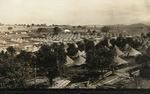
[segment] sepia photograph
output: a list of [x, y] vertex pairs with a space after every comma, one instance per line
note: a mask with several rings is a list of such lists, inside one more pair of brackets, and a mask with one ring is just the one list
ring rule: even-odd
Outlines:
[[36, 89], [40, 90], [44, 89], [48, 90], [53, 89], [101, 89], [105, 90], [114, 89], [116, 90], [121, 89], [150, 89], [150, 0], [0, 0], [0, 89]]

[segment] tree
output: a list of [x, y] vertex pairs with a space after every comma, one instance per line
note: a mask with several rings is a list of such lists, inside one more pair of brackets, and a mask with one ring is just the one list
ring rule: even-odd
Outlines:
[[67, 55], [71, 57], [75, 55], [77, 55], [75, 54], [79, 51], [78, 50], [73, 43], [68, 43], [69, 48], [68, 46], [67, 51]]
[[16, 51], [13, 46], [9, 46], [7, 49], [7, 53], [12, 56], [14, 56], [16, 53]]
[[145, 35], [148, 37], [150, 37], [150, 32]]
[[26, 84], [26, 80], [31, 78], [31, 76], [29, 68], [30, 67], [27, 61], [26, 63], [25, 61], [20, 59], [19, 61], [16, 57], [10, 57], [8, 54], [0, 53], [0, 58], [1, 56], [0, 63], [0, 74], [2, 78], [3, 76], [3, 81], [5, 84], [6, 85], [5, 88], [28, 88], [28, 86]]
[[95, 47], [97, 49], [107, 46], [105, 47], [108, 47], [108, 38], [104, 38], [103, 40], [98, 43]]
[[80, 51], [84, 51], [85, 45], [83, 41], [79, 41], [77, 42], [78, 48]]
[[91, 33], [91, 31], [92, 30], [88, 29], [87, 33]]
[[12, 30], [14, 28], [12, 27], [8, 27], [8, 30]]
[[61, 29], [58, 27], [54, 27], [53, 29], [53, 33], [56, 35], [61, 32]]
[[[137, 56], [135, 59], [135, 60], [137, 64], [141, 64], [142, 66], [140, 69], [140, 75], [145, 78], [150, 78], [150, 76], [146, 74], [149, 74], [150, 72], [150, 56], [149, 49], [146, 50], [148, 50], [145, 54]], [[135, 80], [136, 80], [136, 79], [135, 78]]]
[[93, 30], [92, 33], [95, 34], [96, 32], [96, 30]]
[[35, 26], [34, 22], [33, 24], [32, 22], [31, 26]]
[[65, 65], [66, 59], [66, 55], [63, 43], [57, 44], [58, 43], [54, 43], [50, 46], [54, 49], [55, 56], [56, 58], [57, 68], [58, 66], [59, 75], [62, 76], [64, 71], [63, 68], [64, 63]]
[[123, 38], [123, 36], [122, 38], [121, 36], [117, 38], [115, 42], [115, 46], [116, 45], [120, 48], [122, 49], [127, 43], [128, 45], [130, 40], [131, 41], [133, 41], [129, 39], [129, 41], [128, 40]]
[[85, 51], [88, 52], [88, 50], [93, 49], [94, 49], [94, 41], [86, 39], [84, 39], [85, 47]]
[[51, 46], [45, 45], [41, 46], [41, 47], [37, 53], [37, 65], [39, 68], [39, 70], [40, 74], [38, 75], [42, 74], [48, 77], [49, 79], [50, 84], [52, 85], [52, 79], [57, 76], [59, 75], [59, 73], [57, 63], [57, 59], [56, 54], [54, 50]]
[[111, 73], [114, 74], [117, 66], [118, 65], [117, 62], [114, 62], [114, 58], [117, 56], [115, 52], [115, 50], [110, 50], [108, 53], [109, 61], [110, 59], [109, 64], [109, 70], [113, 72]]
[[135, 58], [136, 63], [141, 64], [145, 65], [143, 66], [148, 66], [148, 62], [149, 64], [150, 62], [149, 63], [150, 57], [146, 54], [142, 54], [144, 55], [140, 55]]
[[95, 62], [97, 66], [97, 68], [99, 68], [101, 72], [102, 78], [104, 78], [104, 70], [110, 70], [110, 66], [112, 65], [113, 57], [112, 51], [104, 47], [97, 49], [95, 54], [96, 54]]
[[80, 29], [83, 27], [79, 25], [76, 27]]
[[101, 31], [105, 33], [108, 33], [110, 29], [108, 26], [105, 26], [101, 28]]
[[[94, 64], [95, 60], [94, 50], [91, 49], [87, 51], [89, 52], [86, 53], [86, 61], [88, 72], [88, 76], [89, 80], [93, 79], [94, 77], [93, 76], [93, 72], [94, 74], [96, 70], [94, 66], [95, 66], [95, 62]], [[95, 71], [94, 72], [94, 70], [95, 70]]]
[[30, 26], [28, 23], [27, 27], [29, 28]]
[[88, 68], [89, 73], [90, 72], [94, 70], [96, 72], [98, 72], [99, 69], [101, 72], [102, 78], [104, 78], [104, 70], [110, 70], [110, 67], [112, 63], [111, 61], [113, 60], [113, 56], [111, 51], [104, 47], [100, 47], [100, 48], [93, 50], [89, 50], [87, 53], [87, 54], [86, 58], [87, 56], [86, 60]]
[[23, 50], [19, 53], [21, 54], [19, 54], [15, 57], [19, 60], [22, 60], [26, 62], [28, 62], [28, 63], [31, 67], [35, 67], [34, 66], [36, 62], [36, 57], [35, 53], [31, 52], [28, 52]]
[[38, 28], [37, 32], [46, 32], [49, 31], [45, 28]]

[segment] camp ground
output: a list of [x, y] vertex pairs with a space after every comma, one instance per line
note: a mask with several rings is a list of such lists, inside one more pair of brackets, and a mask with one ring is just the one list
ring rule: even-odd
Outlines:
[[[111, 88], [115, 89], [120, 88], [128, 88], [125, 86], [131, 83], [138, 86], [133, 86], [136, 88], [141, 85], [136, 84], [138, 78], [147, 73], [149, 73], [148, 69], [150, 64], [149, 63], [149, 52], [150, 41], [148, 30], [144, 31], [145, 36], [141, 36], [140, 31], [136, 29], [139, 25], [146, 29], [148, 26], [140, 24], [118, 26], [116, 25], [104, 26], [82, 25], [84, 26], [62, 25], [51, 25], [45, 26], [33, 25], [7, 25], [3, 24], [5, 25], [0, 26], [0, 43], [0, 68], [2, 72], [0, 72], [1, 79], [0, 84], [0, 88], [17, 88], [22, 86], [24, 88], [52, 89], [58, 89], [71, 88], [69, 89], [78, 88], [82, 88], [86, 89], [91, 88], [100, 88], [107, 89]], [[109, 32], [103, 32], [102, 30], [105, 26], [105, 28], [109, 27]], [[137, 33], [133, 33], [132, 29], [133, 30], [137, 31]], [[13, 71], [6, 70], [8, 69]], [[8, 78], [11, 77], [12, 79]]]

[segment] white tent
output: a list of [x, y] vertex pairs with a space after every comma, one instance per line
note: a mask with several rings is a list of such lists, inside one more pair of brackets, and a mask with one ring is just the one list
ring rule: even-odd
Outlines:
[[86, 59], [81, 56], [78, 57], [78, 58], [74, 60], [74, 65], [80, 66], [81, 65], [85, 64]]
[[128, 64], [128, 62], [118, 56], [115, 56], [113, 62], [117, 64], [117, 65]]
[[73, 65], [74, 61], [68, 56], [66, 56], [66, 61], [65, 65], [69, 67]]
[[123, 49], [125, 51], [129, 50], [130, 49], [130, 45], [128, 44], [126, 44]]
[[118, 56], [123, 56], [124, 54], [115, 44], [114, 48], [115, 54]]
[[110, 43], [110, 39], [108, 39], [107, 43], [108, 41], [108, 47], [111, 47], [113, 45]]
[[65, 29], [64, 31], [65, 33], [69, 33], [72, 32], [68, 29]]
[[133, 48], [128, 44], [126, 44], [124, 48], [124, 53], [125, 51], [126, 56], [136, 56], [141, 54], [142, 53]]
[[128, 56], [136, 56], [141, 54], [142, 53], [138, 51], [133, 48], [130, 48], [132, 49], [128, 52]]

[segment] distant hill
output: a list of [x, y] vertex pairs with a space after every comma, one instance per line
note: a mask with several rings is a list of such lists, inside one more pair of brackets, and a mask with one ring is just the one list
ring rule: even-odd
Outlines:
[[135, 23], [137, 24], [123, 25], [109, 25], [109, 27], [110, 27], [112, 31], [120, 31], [133, 32], [149, 32], [150, 30], [150, 26], [142, 23]]
[[148, 28], [146, 29], [150, 29], [150, 26], [142, 23], [136, 23], [138, 24], [134, 24], [128, 25], [128, 28], [135, 28], [144, 29]]

